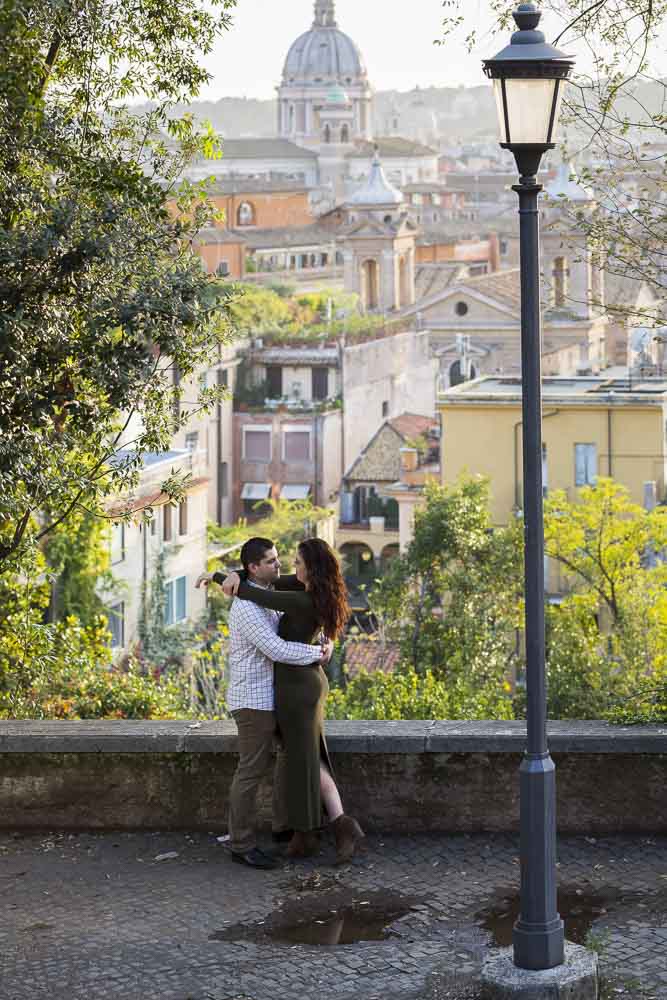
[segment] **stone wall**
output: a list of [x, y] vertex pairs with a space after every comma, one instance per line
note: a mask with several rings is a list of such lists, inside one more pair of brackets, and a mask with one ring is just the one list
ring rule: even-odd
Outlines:
[[[122, 722], [0, 722], [0, 827], [7, 829], [177, 829], [226, 830], [227, 793], [236, 763], [234, 723]], [[326, 727], [335, 768], [348, 812], [358, 815], [366, 829], [385, 832], [509, 832], [518, 830], [518, 769], [525, 741], [525, 727], [520, 723], [401, 722], [338, 722]], [[557, 768], [559, 831], [596, 836], [624, 832], [667, 833], [667, 727], [612, 727], [602, 723], [551, 723], [550, 745]], [[269, 781], [262, 793], [262, 818], [268, 822]]]

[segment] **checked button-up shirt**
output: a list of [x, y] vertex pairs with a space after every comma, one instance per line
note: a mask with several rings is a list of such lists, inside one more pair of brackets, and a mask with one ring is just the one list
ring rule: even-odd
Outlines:
[[234, 599], [229, 618], [230, 641], [228, 662], [229, 678], [227, 693], [227, 704], [230, 711], [249, 709], [264, 711], [274, 711], [274, 688], [273, 661], [298, 665], [310, 665], [321, 658], [321, 651], [319, 646], [284, 641], [277, 635], [280, 613], [270, 609], [263, 608], [249, 601]]

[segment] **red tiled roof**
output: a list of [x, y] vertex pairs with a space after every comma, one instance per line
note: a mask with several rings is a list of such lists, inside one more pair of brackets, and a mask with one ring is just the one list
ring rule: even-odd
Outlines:
[[392, 673], [398, 665], [400, 658], [399, 647], [393, 644], [384, 645], [376, 640], [368, 638], [361, 638], [357, 639], [348, 639], [345, 648], [345, 664], [348, 674], [352, 677], [356, 676], [360, 671]]
[[410, 439], [428, 434], [431, 431], [437, 429], [438, 423], [434, 418], [410, 413], [405, 413], [389, 421], [390, 426], [405, 439]]

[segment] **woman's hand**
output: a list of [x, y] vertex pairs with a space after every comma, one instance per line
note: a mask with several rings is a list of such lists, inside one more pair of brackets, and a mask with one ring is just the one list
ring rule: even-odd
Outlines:
[[321, 645], [322, 656], [320, 662], [322, 666], [327, 666], [331, 659], [334, 651], [334, 644], [332, 640], [328, 640], [325, 644]]
[[223, 594], [228, 597], [233, 597], [237, 595], [241, 580], [239, 574], [235, 572], [231, 572], [225, 579], [222, 585]]

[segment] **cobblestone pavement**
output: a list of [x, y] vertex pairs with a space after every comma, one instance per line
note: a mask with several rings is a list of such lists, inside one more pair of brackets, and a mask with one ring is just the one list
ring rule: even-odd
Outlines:
[[[475, 984], [481, 956], [494, 937], [509, 934], [518, 879], [517, 840], [506, 836], [370, 838], [368, 850], [346, 869], [332, 868], [333, 850], [328, 841], [319, 859], [262, 874], [234, 864], [213, 835], [175, 833], [22, 835], [0, 833], [0, 888], [3, 918], [0, 924], [0, 1000], [280, 1000], [308, 1000], [327, 996], [341, 1000], [435, 1000], [479, 996]], [[667, 838], [603, 838], [562, 838], [559, 843], [560, 882], [572, 932], [584, 936], [591, 920], [590, 939], [600, 950], [606, 997], [667, 1000]], [[296, 944], [269, 936], [300, 915], [311, 928], [348, 905], [359, 915], [365, 907], [407, 911], [393, 924], [389, 938], [335, 947]]]

